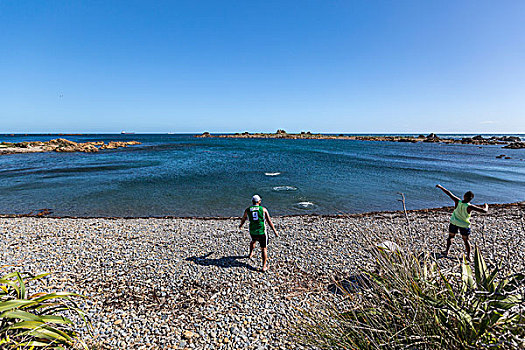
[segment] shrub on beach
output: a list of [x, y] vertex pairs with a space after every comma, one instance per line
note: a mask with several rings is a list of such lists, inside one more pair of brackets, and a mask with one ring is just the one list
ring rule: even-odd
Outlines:
[[35, 276], [13, 272], [0, 277], [0, 349], [23, 349], [44, 348], [49, 349], [82, 348], [87, 349], [86, 344], [78, 337], [78, 333], [74, 330], [75, 326], [71, 319], [66, 316], [72, 314], [78, 315], [85, 325], [90, 326], [84, 312], [77, 307], [73, 299], [81, 296], [77, 294], [65, 292], [28, 294], [27, 285], [49, 275], [45, 274]]
[[373, 248], [371, 252], [376, 262], [375, 271], [364, 271], [357, 286], [346, 288], [344, 305], [331, 305], [326, 317], [321, 319], [308, 315], [305, 329], [308, 341], [322, 348], [361, 349], [480, 349], [520, 349], [525, 347], [524, 274], [518, 273], [498, 279], [498, 268], [488, 268], [479, 249], [475, 248], [473, 268], [464, 259], [460, 264], [461, 272], [445, 271], [438, 266], [437, 261], [429, 256], [418, 257], [411, 253]]

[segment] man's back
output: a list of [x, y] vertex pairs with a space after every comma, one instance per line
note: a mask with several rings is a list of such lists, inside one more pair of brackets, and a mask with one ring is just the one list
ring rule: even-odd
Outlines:
[[264, 220], [265, 216], [263, 207], [259, 205], [253, 205], [246, 209], [248, 214], [250, 234], [253, 235], [261, 235], [265, 234], [265, 227]]
[[267, 254], [268, 236], [266, 235], [265, 224], [265, 219], [277, 237], [278, 235], [267, 210], [260, 205], [262, 199], [257, 195], [252, 196], [252, 205], [245, 210], [239, 226], [240, 229], [248, 218], [249, 222], [250, 234], [251, 238], [249, 258], [253, 257], [253, 251], [256, 243], [259, 242], [261, 248], [263, 264], [262, 270], [263, 272], [267, 270], [267, 261], [268, 259]]

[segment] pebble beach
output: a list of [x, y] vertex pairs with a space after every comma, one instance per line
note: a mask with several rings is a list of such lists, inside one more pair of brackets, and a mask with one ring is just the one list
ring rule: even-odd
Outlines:
[[[269, 271], [262, 274], [259, 248], [254, 259], [247, 258], [249, 238], [247, 228], [238, 229], [239, 218], [196, 219], [186, 218], [82, 218], [0, 217], [0, 228], [4, 247], [1, 252], [1, 265], [14, 265], [3, 270], [14, 269], [34, 273], [51, 272], [42, 289], [46, 291], [63, 290], [77, 292], [88, 297], [81, 306], [88, 314], [93, 325], [92, 334], [83, 336], [97, 349], [290, 349], [312, 348], [301, 339], [300, 323], [304, 312], [315, 313], [320, 304], [342, 297], [333, 292], [333, 283], [359, 272], [359, 268], [370, 264], [364, 247], [390, 240], [407, 249], [434, 254], [443, 251], [451, 208], [408, 211], [408, 219], [403, 212], [387, 212], [334, 216], [285, 216], [272, 218], [280, 235], [276, 237], [270, 231], [269, 256]], [[489, 214], [473, 215], [471, 244], [480, 246], [488, 262], [507, 261], [506, 268], [516, 272], [525, 270], [525, 236], [524, 223], [525, 203], [491, 206]], [[458, 236], [453, 244], [449, 259], [440, 259], [440, 263], [453, 267], [463, 252], [463, 242]]]

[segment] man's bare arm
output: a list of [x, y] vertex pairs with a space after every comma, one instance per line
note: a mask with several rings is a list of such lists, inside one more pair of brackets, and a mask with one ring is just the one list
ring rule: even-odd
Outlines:
[[488, 205], [486, 202], [483, 207], [482, 207], [476, 205], [472, 205], [472, 203], [467, 209], [471, 208], [471, 210], [483, 213], [488, 213]]
[[264, 211], [264, 213], [267, 221], [274, 233], [277, 237], [279, 236], [276, 230], [268, 212], [265, 208]]
[[242, 219], [241, 217], [241, 222], [239, 226], [239, 229], [241, 229], [247, 219], [247, 210], [245, 210]]
[[456, 196], [451, 192], [439, 184], [435, 186], [440, 189], [447, 195], [457, 204], [460, 200], [460, 198]]

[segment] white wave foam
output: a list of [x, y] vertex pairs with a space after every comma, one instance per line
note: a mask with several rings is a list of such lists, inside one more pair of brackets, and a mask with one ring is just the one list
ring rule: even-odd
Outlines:
[[266, 172], [265, 175], [268, 176], [277, 176], [281, 174], [280, 172], [276, 172], [270, 173], [272, 172]]
[[296, 191], [297, 189], [297, 187], [291, 186], [277, 186], [272, 188], [274, 189], [272, 190], [277, 191]]
[[303, 201], [305, 202], [300, 202], [296, 203], [296, 206], [302, 209], [307, 209], [311, 208], [315, 206], [315, 204], [311, 202]]

